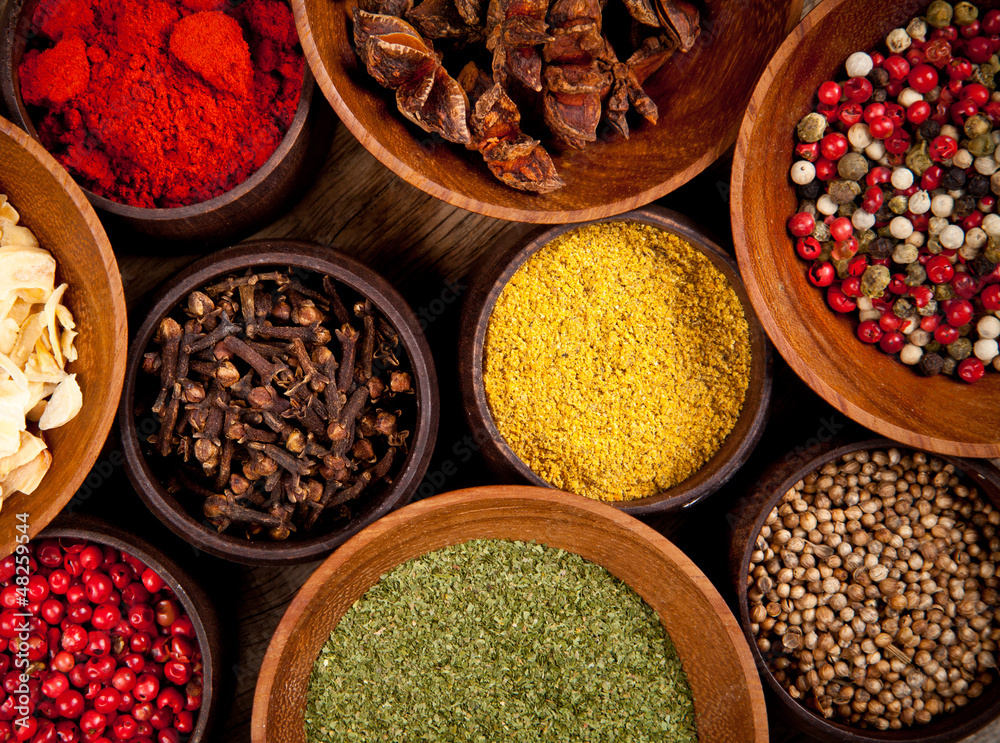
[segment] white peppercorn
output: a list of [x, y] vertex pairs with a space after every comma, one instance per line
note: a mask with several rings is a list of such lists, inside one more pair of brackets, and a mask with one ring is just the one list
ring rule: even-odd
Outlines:
[[816, 174], [816, 170], [813, 164], [805, 160], [800, 160], [793, 163], [790, 175], [793, 182], [799, 185], [804, 185], [814, 181]]
[[954, 199], [949, 195], [944, 193], [940, 193], [933, 196], [931, 200], [931, 212], [937, 217], [944, 219], [950, 216], [954, 207]]
[[845, 70], [848, 77], [866, 77], [872, 70], [873, 66], [873, 60], [867, 53], [861, 52], [853, 52], [847, 59], [845, 63]]
[[950, 224], [941, 231], [939, 237], [942, 246], [948, 249], [953, 249], [957, 250], [964, 243], [965, 237], [964, 230], [958, 225], [954, 224]]
[[923, 349], [913, 343], [907, 343], [900, 352], [900, 361], [905, 364], [910, 365], [915, 365], [919, 362], [923, 354]]
[[891, 182], [894, 188], [901, 190], [909, 189], [913, 185], [914, 177], [913, 173], [909, 168], [903, 167], [898, 167], [893, 172], [891, 178]]

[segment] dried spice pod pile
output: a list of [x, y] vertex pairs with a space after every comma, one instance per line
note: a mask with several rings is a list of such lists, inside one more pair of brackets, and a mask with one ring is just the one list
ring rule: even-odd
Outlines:
[[1000, 639], [1000, 580], [996, 568], [1000, 555], [1000, 512], [961, 479], [954, 466], [922, 453], [891, 449], [850, 453], [803, 478], [790, 489], [765, 520], [751, 557], [747, 581], [749, 617], [758, 648], [776, 679], [791, 696], [832, 721], [883, 730], [926, 723], [966, 705], [997, 679], [997, 644]]
[[147, 439], [150, 459], [161, 457], [178, 466], [167, 482], [173, 492], [185, 490], [202, 498], [200, 512], [220, 531], [244, 531], [248, 538], [287, 539], [294, 533], [309, 535], [352, 515], [351, 507], [381, 482], [389, 483], [405, 458], [410, 425], [415, 415], [414, 383], [397, 332], [366, 299], [345, 303], [350, 290], [316, 274], [273, 271], [231, 276], [189, 295], [185, 305], [161, 321], [154, 341], [159, 347], [144, 354], [142, 371], [158, 377], [159, 390], [148, 411], [136, 405], [137, 418], [152, 412], [159, 421], [159, 430]]
[[[397, 106], [406, 117], [426, 131], [480, 152], [494, 176], [512, 188], [544, 194], [564, 186], [546, 149], [522, 129], [521, 112], [541, 111], [541, 122], [558, 148], [581, 149], [595, 140], [602, 119], [625, 138], [629, 136], [628, 112], [633, 109], [654, 125], [658, 120], [657, 104], [643, 91], [643, 83], [677, 51], [690, 51], [700, 32], [698, 9], [683, 0], [625, 0], [624, 7], [607, 8], [597, 0], [490, 0], [424, 0], [414, 8], [413, 0], [362, 0], [353, 12], [356, 53], [376, 82], [396, 92]], [[611, 29], [622, 30], [621, 38], [608, 38]], [[604, 24], [606, 14], [612, 14], [614, 23]], [[453, 76], [446, 67], [456, 60]], [[444, 48], [436, 52], [434, 41]]]

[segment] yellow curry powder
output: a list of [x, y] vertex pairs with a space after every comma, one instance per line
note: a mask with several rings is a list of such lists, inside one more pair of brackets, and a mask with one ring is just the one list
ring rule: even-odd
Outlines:
[[654, 227], [634, 222], [599, 223], [569, 232], [538, 250], [515, 274], [500, 295], [492, 314], [485, 343], [484, 382], [492, 415], [507, 444], [536, 473], [557, 488], [602, 500], [619, 501], [654, 495], [676, 485], [698, 470], [719, 448], [738, 420], [749, 382], [751, 355], [748, 325], [739, 298], [724, 274], [690, 243]]

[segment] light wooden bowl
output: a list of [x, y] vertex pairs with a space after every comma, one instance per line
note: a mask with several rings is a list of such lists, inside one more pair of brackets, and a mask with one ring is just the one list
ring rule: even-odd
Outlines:
[[[27, 525], [30, 537], [42, 530], [71, 499], [96, 461], [112, 424], [123, 383], [127, 337], [126, 309], [120, 274], [108, 239], [91, 205], [66, 171], [34, 140], [9, 121], [0, 118], [0, 193], [4, 193], [21, 216], [21, 224], [32, 230], [42, 246], [53, 254], [57, 263], [57, 281], [70, 284], [64, 301], [73, 314], [79, 334], [75, 343], [80, 357], [68, 367], [76, 375], [83, 394], [83, 407], [77, 416], [63, 427], [45, 432], [44, 436], [53, 456], [51, 467], [39, 487], [31, 494], [16, 493], [6, 499], [0, 512], [0, 556], [13, 552], [20, 526]], [[26, 514], [24, 521], [18, 519], [18, 514]]]
[[[437, 437], [440, 402], [434, 360], [415, 314], [403, 298], [384, 277], [343, 253], [312, 243], [288, 240], [253, 240], [225, 249], [199, 260], [168, 281], [151, 301], [149, 311], [131, 344], [118, 418], [127, 475], [149, 509], [179, 536], [214, 556], [251, 565], [284, 565], [311, 561], [323, 556], [384, 514], [410, 501], [427, 469]], [[162, 481], [166, 465], [160, 460], [147, 459], [140, 439], [142, 424], [135, 414], [137, 400], [149, 404], [151, 388], [140, 378], [142, 357], [153, 338], [161, 320], [192, 292], [230, 273], [240, 273], [251, 267], [299, 269], [325, 274], [370, 300], [396, 330], [410, 363], [416, 400], [415, 425], [403, 463], [397, 468], [391, 484], [381, 484], [366, 497], [364, 508], [343, 524], [331, 530], [306, 537], [295, 535], [282, 542], [248, 539], [232, 534], [218, 533], [204, 518], [189, 493], [170, 494]]]
[[[691, 220], [658, 205], [597, 221], [632, 221], [651, 225], [680, 236], [702, 252], [726, 277], [741, 301], [749, 327], [752, 361], [750, 380], [742, 410], [736, 424], [719, 449], [699, 470], [677, 485], [657, 495], [608, 504], [633, 515], [676, 510], [691, 505], [719, 489], [744, 464], [759, 441], [766, 423], [770, 404], [772, 377], [771, 349], [733, 261], [706, 232]], [[528, 467], [513, 451], [498, 429], [490, 411], [483, 379], [484, 346], [493, 309], [505, 286], [521, 266], [542, 247], [561, 235], [583, 225], [573, 224], [539, 229], [517, 242], [493, 253], [476, 274], [463, 306], [459, 339], [459, 377], [467, 422], [489, 466], [501, 480], [553, 487]]]
[[[134, 231], [166, 243], [198, 241], [199, 247], [221, 245], [249, 234], [273, 218], [310, 184], [322, 165], [333, 135], [333, 114], [316, 96], [315, 82], [307, 67], [305, 71], [301, 98], [293, 120], [281, 143], [258, 171], [228, 192], [207, 201], [182, 207], [166, 208], [144, 208], [120, 203], [83, 189], [92, 205], [114, 221]], [[32, 11], [40, 0], [8, 0], [0, 15], [0, 87], [9, 114], [18, 125], [37, 139], [38, 135], [21, 97], [17, 69], [25, 51]]]
[[202, 705], [197, 714], [195, 725], [186, 743], [200, 743], [209, 740], [215, 720], [223, 673], [223, 641], [215, 609], [205, 591], [167, 555], [153, 545], [138, 538], [131, 532], [96, 517], [75, 515], [71, 517], [61, 516], [41, 535], [39, 539], [62, 538], [81, 539], [115, 548], [136, 557], [158, 574], [175, 594], [192, 621], [202, 657], [203, 671], [203, 690]]
[[700, 743], [766, 743], [768, 736], [762, 690], [746, 643], [730, 610], [703, 573], [679, 550], [653, 529], [608, 506], [556, 491], [535, 488], [494, 486], [468, 489], [420, 501], [386, 517], [364, 530], [325, 561], [296, 595], [273, 636], [259, 676], [254, 699], [251, 740], [255, 743], [305, 743], [304, 710], [309, 674], [323, 644], [348, 608], [387, 572], [415, 556], [473, 539], [534, 540], [551, 547], [565, 549], [600, 565], [632, 587], [657, 613], [677, 648], [693, 692]]
[[[990, 373], [973, 387], [944, 376], [925, 378], [877, 349], [867, 348], [856, 338], [851, 319], [836, 314], [827, 307], [824, 294], [806, 281], [807, 264], [798, 257], [786, 228], [787, 219], [797, 210], [797, 198], [787, 174], [793, 160], [796, 122], [808, 112], [817, 86], [837, 73], [850, 53], [875, 47], [891, 29], [902, 26], [927, 5], [919, 0], [828, 0], [822, 3], [792, 32], [775, 55], [756, 88], [741, 129], [733, 166], [731, 196], [733, 234], [739, 265], [758, 316], [775, 346], [794, 371], [821, 397], [855, 421], [883, 435], [919, 449], [967, 457], [1000, 457], [1000, 374]], [[996, 7], [996, 1], [978, 4]]]
[[628, 141], [601, 136], [584, 150], [551, 155], [566, 186], [548, 195], [529, 194], [506, 187], [490, 175], [479, 154], [430, 136], [409, 122], [397, 110], [394, 94], [378, 86], [358, 60], [353, 45], [351, 10], [357, 0], [291, 0], [302, 44], [319, 86], [344, 123], [370, 152], [407, 182], [448, 203], [489, 216], [518, 221], [540, 223], [578, 222], [617, 214], [645, 205], [685, 184], [732, 146], [739, 126], [739, 116], [767, 59], [801, 15], [802, 0], [699, 0], [703, 30], [696, 46], [686, 55], [675, 55], [645, 86], [660, 110], [659, 124], [636, 126]]
[[[864, 729], [827, 720], [791, 697], [775, 679], [757, 646], [750, 625], [746, 578], [757, 536], [771, 511], [800, 479], [844, 455], [864, 450], [899, 447], [899, 443], [885, 439], [848, 442], [833, 440], [823, 445], [817, 455], [804, 457], [793, 451], [774, 463], [762, 476], [734, 513], [735, 521], [729, 557], [732, 584], [737, 596], [740, 624], [761, 675], [767, 683], [770, 701], [774, 701], [784, 717], [797, 727], [828, 743], [950, 743], [962, 740], [1000, 715], [1000, 682], [996, 681], [987, 687], [982, 695], [954, 713], [936, 717], [928, 724], [897, 730]], [[942, 455], [944, 460], [953, 464], [977, 486], [981, 495], [1000, 508], [1000, 473], [989, 464]]]

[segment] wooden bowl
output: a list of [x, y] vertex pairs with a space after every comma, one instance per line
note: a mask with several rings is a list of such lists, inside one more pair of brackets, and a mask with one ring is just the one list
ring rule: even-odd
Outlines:
[[[286, 240], [258, 240], [227, 248], [196, 262], [168, 281], [152, 301], [149, 312], [132, 341], [118, 419], [127, 474], [146, 505], [175, 533], [210, 554], [245, 564], [282, 565], [311, 561], [326, 554], [373, 521], [410, 500], [427, 469], [436, 439], [440, 402], [433, 358], [415, 314], [391, 284], [373, 270], [342, 253], [311, 243]], [[190, 292], [228, 274], [265, 266], [306, 270], [328, 275], [368, 298], [398, 332], [412, 368], [416, 398], [416, 421], [408, 452], [391, 485], [382, 484], [368, 496], [364, 510], [337, 529], [309, 538], [292, 537], [282, 542], [252, 541], [218, 532], [204, 521], [199, 509], [194, 516], [162, 483], [155, 468], [144, 456], [139, 437], [150, 433], [135, 416], [142, 357], [160, 322]]]
[[83, 407], [77, 416], [64, 426], [43, 433], [53, 457], [52, 466], [37, 489], [29, 495], [18, 493], [6, 499], [0, 515], [0, 556], [12, 553], [21, 529], [26, 523], [30, 537], [41, 531], [72, 498], [96, 460], [112, 425], [123, 382], [127, 341], [126, 309], [120, 274], [109, 242], [93, 208], [65, 170], [36, 142], [9, 121], [0, 118], [0, 193], [4, 193], [21, 216], [21, 224], [33, 231], [42, 246], [53, 254], [57, 263], [57, 281], [70, 284], [65, 300], [74, 317], [79, 334], [75, 342], [79, 357], [68, 369], [77, 376], [83, 395]]
[[927, 4], [916, 0], [828, 0], [818, 5], [781, 45], [758, 84], [743, 123], [733, 165], [731, 199], [733, 233], [739, 265], [758, 316], [775, 346], [794, 371], [822, 398], [859, 424], [910, 446], [944, 454], [973, 457], [1000, 457], [1000, 374], [989, 374], [972, 388], [942, 375], [926, 379], [879, 350], [865, 347], [855, 336], [851, 320], [829, 310], [823, 293], [806, 281], [807, 264], [798, 257], [786, 228], [787, 219], [797, 210], [797, 197], [786, 175], [794, 158], [795, 128], [799, 119], [811, 110], [811, 99], [820, 83], [833, 78], [851, 52], [874, 48], [891, 29], [904, 25]]
[[[597, 222], [630, 221], [651, 225], [680, 236], [702, 252], [727, 278], [739, 297], [749, 326], [752, 360], [750, 380], [743, 407], [735, 426], [720, 448], [700, 469], [678, 485], [656, 495], [609, 504], [632, 515], [675, 510], [689, 506], [716, 491], [744, 464], [762, 435], [769, 409], [772, 379], [771, 350], [733, 261], [708, 234], [688, 218], [665, 208], [654, 206]], [[463, 307], [459, 343], [459, 377], [467, 422], [489, 466], [501, 480], [553, 487], [528, 467], [511, 449], [496, 426], [489, 408], [483, 378], [484, 349], [488, 327], [494, 306], [507, 283], [522, 265], [541, 248], [556, 238], [583, 225], [573, 224], [538, 229], [516, 243], [494, 253], [483, 265], [473, 281]]]
[[272, 638], [260, 672], [254, 699], [251, 740], [255, 743], [304, 743], [304, 702], [310, 671], [324, 643], [348, 608], [389, 570], [425, 553], [474, 539], [532, 540], [575, 553], [603, 567], [633, 588], [657, 613], [678, 651], [693, 692], [700, 743], [719, 741], [764, 743], [768, 738], [762, 690], [735, 619], [707, 578], [685, 555], [661, 535], [640, 522], [605, 505], [556, 491], [538, 488], [493, 486], [458, 491], [417, 502], [375, 523], [347, 543], [321, 565], [294, 598]]
[[40, 539], [56, 539], [65, 538], [80, 539], [109, 546], [132, 555], [154, 570], [175, 594], [192, 621], [203, 660], [203, 690], [202, 705], [187, 743], [198, 743], [209, 740], [216, 712], [214, 708], [220, 693], [221, 678], [223, 674], [221, 633], [215, 610], [205, 591], [168, 556], [157, 548], [124, 529], [92, 516], [75, 515], [71, 518], [60, 517], [40, 535]]
[[[762, 476], [734, 513], [736, 519], [730, 549], [729, 562], [732, 584], [737, 595], [740, 623], [760, 673], [770, 690], [769, 699], [775, 702], [784, 717], [797, 727], [828, 743], [873, 743], [890, 741], [900, 743], [943, 743], [962, 740], [1000, 715], [1000, 681], [989, 684], [982, 695], [955, 713], [936, 717], [928, 724], [897, 730], [880, 731], [855, 727], [829, 721], [792, 698], [773, 676], [757, 646], [750, 625], [746, 579], [756, 539], [770, 512], [800, 479], [844, 455], [864, 450], [900, 447], [899, 443], [884, 438], [853, 442], [831, 441], [823, 445], [815, 456], [802, 456], [796, 451], [776, 461]], [[955, 465], [977, 486], [981, 494], [1000, 508], [1000, 473], [988, 463], [942, 455], [942, 459]]]
[[[290, 127], [275, 151], [257, 172], [228, 192], [207, 201], [183, 207], [165, 208], [136, 207], [116, 202], [83, 189], [92, 205], [113, 220], [137, 232], [164, 242], [198, 241], [202, 245], [219, 245], [246, 235], [272, 219], [307, 186], [321, 167], [332, 137], [333, 117], [328, 107], [316, 100], [314, 78], [306, 68], [300, 102]], [[0, 15], [0, 86], [8, 113], [18, 125], [37, 139], [37, 131], [22, 100], [17, 70], [26, 48], [32, 12], [40, 0], [9, 0]]]
[[448, 203], [489, 216], [518, 221], [540, 223], [579, 222], [617, 214], [645, 205], [677, 188], [704, 170], [733, 144], [739, 125], [738, 118], [767, 59], [801, 15], [802, 0], [699, 0], [696, 4], [702, 12], [702, 35], [687, 56], [675, 55], [645, 86], [660, 110], [658, 125], [636, 125], [629, 140], [621, 140], [605, 125], [600, 128], [598, 139], [584, 150], [551, 153], [566, 186], [548, 195], [529, 194], [506, 187], [490, 175], [478, 153], [435, 138], [406, 121], [396, 106], [393, 92], [382, 89], [360, 64], [354, 50], [351, 12], [356, 0], [291, 0], [305, 55], [323, 92], [345, 124], [371, 153], [407, 182]]

